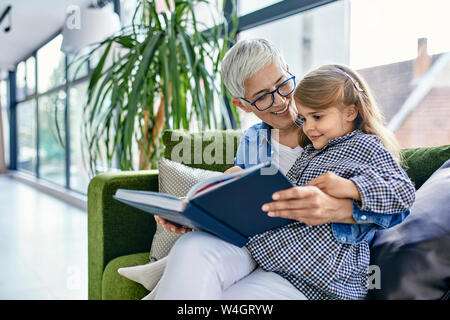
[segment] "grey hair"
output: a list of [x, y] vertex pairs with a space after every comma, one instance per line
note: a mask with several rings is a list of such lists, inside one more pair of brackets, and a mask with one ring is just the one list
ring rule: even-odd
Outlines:
[[261, 69], [270, 63], [274, 63], [283, 70], [287, 67], [286, 62], [276, 47], [268, 41], [264, 39], [251, 39], [249, 40], [240, 40], [227, 52], [222, 62], [222, 67], [221, 72], [224, 83], [234, 98], [235, 97], [244, 97], [246, 93], [244, 84], [246, 80], [251, 77]]

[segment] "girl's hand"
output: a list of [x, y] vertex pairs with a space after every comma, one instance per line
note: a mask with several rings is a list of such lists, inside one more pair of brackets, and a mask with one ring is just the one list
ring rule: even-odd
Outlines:
[[223, 172], [227, 174], [232, 173], [234, 172], [244, 170], [240, 167], [238, 166], [234, 166], [230, 168]]
[[179, 227], [172, 224], [163, 218], [155, 215], [154, 217], [156, 222], [162, 226], [163, 226], [163, 228], [171, 232], [178, 234], [183, 234], [192, 231], [192, 229], [185, 227]]
[[332, 172], [328, 172], [323, 174], [318, 177], [311, 180], [307, 185], [310, 186], [314, 186], [318, 188], [329, 195], [338, 198], [348, 198], [356, 200], [361, 200], [359, 191], [353, 181], [343, 178], [339, 176]]

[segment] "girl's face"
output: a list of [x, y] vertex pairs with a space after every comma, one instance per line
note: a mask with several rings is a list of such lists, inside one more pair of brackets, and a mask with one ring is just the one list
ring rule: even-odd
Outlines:
[[303, 122], [303, 131], [312, 143], [315, 149], [321, 149], [327, 145], [328, 141], [335, 138], [341, 137], [354, 130], [354, 121], [358, 114], [355, 106], [353, 105], [343, 107], [339, 106], [333, 106], [322, 109], [314, 109], [303, 105], [298, 101], [295, 102], [298, 109], [299, 115]]

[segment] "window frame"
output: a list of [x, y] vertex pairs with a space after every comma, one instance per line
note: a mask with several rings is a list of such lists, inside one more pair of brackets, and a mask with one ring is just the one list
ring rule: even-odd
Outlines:
[[[70, 147], [71, 140], [70, 133], [70, 103], [69, 96], [70, 88], [80, 83], [89, 81], [92, 71], [91, 66], [88, 65], [88, 74], [72, 80], [68, 75], [68, 55], [64, 53], [64, 83], [49, 89], [44, 92], [39, 93], [38, 86], [38, 62], [37, 51], [53, 40], [63, 32], [61, 28], [44, 41], [32, 52], [22, 58], [16, 63], [14, 72], [10, 70], [8, 79], [9, 85], [9, 95], [10, 125], [10, 153], [9, 170], [23, 171], [18, 166], [18, 139], [17, 104], [31, 100], [35, 101], [36, 122], [35, 126], [36, 130], [36, 162], [32, 173], [37, 179], [41, 179], [78, 193], [81, 192], [71, 188], [70, 177], [71, 154]], [[64, 171], [65, 181], [64, 185], [42, 178], [40, 172], [41, 163], [39, 154], [40, 144], [40, 137], [39, 102], [40, 98], [63, 90], [65, 93], [64, 126], [65, 134], [65, 167]], [[17, 84], [16, 73], [17, 65], [22, 62], [26, 62], [31, 57], [35, 58], [34, 87], [34, 93], [30, 94], [26, 94], [24, 98], [19, 100], [17, 98]], [[23, 172], [29, 173], [28, 170]]]
[[[340, 0], [285, 0], [271, 5], [255, 11], [239, 17], [239, 22], [237, 30], [237, 33], [256, 27], [282, 19], [296, 14], [316, 8]], [[244, 1], [246, 0], [239, 0]]]

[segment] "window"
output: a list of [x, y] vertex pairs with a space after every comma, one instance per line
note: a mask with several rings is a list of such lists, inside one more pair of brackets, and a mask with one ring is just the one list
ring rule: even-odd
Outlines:
[[[239, 39], [264, 38], [270, 41], [280, 50], [288, 65], [291, 72], [299, 79], [307, 72], [313, 68], [323, 64], [333, 62], [344, 63], [348, 63], [348, 25], [346, 21], [346, 13], [347, 7], [344, 1], [337, 1], [326, 5], [285, 18], [240, 32], [238, 36]], [[260, 121], [253, 113], [246, 113], [239, 110], [242, 122], [242, 128], [244, 129]]]
[[37, 153], [36, 148], [36, 107], [35, 100], [33, 99], [28, 101], [22, 102], [17, 104], [17, 116], [18, 150], [18, 168], [27, 171], [34, 173], [36, 168]]
[[9, 114], [8, 110], [7, 87], [7, 80], [0, 80], [0, 115], [1, 125], [3, 130], [0, 133], [0, 139], [3, 139], [4, 153], [4, 158], [7, 165], [9, 162], [9, 127]]
[[351, 64], [356, 68], [364, 68], [377, 65], [383, 65], [413, 59], [417, 56], [417, 40], [424, 37], [428, 39], [428, 53], [432, 54], [450, 51], [450, 39], [447, 31], [450, 27], [450, 21], [447, 14], [450, 9], [450, 3], [445, 0], [432, 0], [428, 1], [418, 0], [398, 0], [394, 1], [380, 0], [376, 1], [362, 0], [352, 0], [350, 8], [351, 40]]
[[77, 79], [87, 76], [89, 72], [89, 66], [88, 62], [83, 59], [78, 58], [74, 58], [70, 56], [68, 56], [67, 75], [67, 81], [71, 82]]
[[36, 63], [35, 58], [36, 57], [32, 56], [26, 60], [26, 96], [29, 96], [34, 94], [35, 93], [36, 85], [36, 77], [35, 79], [36, 73]]
[[197, 26], [199, 31], [203, 31], [214, 26], [216, 24], [222, 23], [221, 19], [223, 4], [223, 0], [210, 0], [210, 3], [199, 2], [195, 6], [195, 11], [194, 9], [195, 14], [198, 24]]
[[261, 0], [257, 1], [239, 0], [238, 5], [238, 15], [241, 16], [255, 11], [266, 7], [271, 5], [283, 1], [281, 0]]
[[43, 93], [47, 91], [60, 85], [64, 84], [65, 80], [65, 58], [64, 54], [60, 50], [62, 41], [62, 37], [60, 34], [48, 43], [38, 50], [37, 54], [38, 72], [38, 87], [39, 93]]
[[50, 94], [45, 95], [39, 98], [39, 173], [40, 177], [56, 183], [63, 186], [66, 184], [65, 175], [65, 123], [64, 119], [65, 107], [65, 92], [61, 90]]
[[[82, 144], [83, 136], [83, 125], [82, 112], [87, 95], [86, 91], [89, 81], [89, 68], [93, 61], [81, 63], [81, 59], [65, 55], [60, 49], [62, 41], [62, 36], [58, 35], [18, 64], [16, 71], [15, 82], [17, 107], [17, 143], [18, 147], [17, 162], [18, 169], [26, 171], [41, 178], [86, 194], [89, 176], [83, 162], [83, 155], [87, 154]], [[7, 113], [7, 108], [3, 106], [5, 86], [0, 82], [0, 95], [2, 106], [2, 116]], [[131, 4], [133, 14], [137, 0], [127, 1], [127, 5]]]
[[23, 100], [26, 96], [26, 86], [27, 88], [26, 81], [26, 66], [25, 62], [20, 62], [17, 67], [16, 76], [16, 89], [17, 99], [18, 101]]
[[[295, 15], [294, 1], [246, 1], [242, 0], [238, 2], [240, 16], [260, 10], [262, 15], [260, 19], [267, 19], [267, 10], [261, 10], [269, 5], [274, 5], [274, 12], [282, 8], [291, 8], [293, 13], [285, 12], [287, 17], [259, 25], [252, 21], [257, 26], [249, 29], [244, 25], [237, 38], [266, 38], [275, 44], [281, 51], [294, 74], [299, 78], [309, 70], [322, 64], [334, 62], [348, 64], [364, 77], [376, 99], [383, 114], [384, 122], [395, 134], [402, 148], [443, 145], [450, 144], [450, 96], [450, 39], [447, 32], [450, 28], [450, 21], [447, 14], [450, 10], [450, 3], [445, 0], [377, 0], [343, 0], [335, 1]], [[239, 110], [243, 129], [259, 121], [253, 114], [244, 113]]]
[[385, 123], [395, 134], [402, 148], [414, 147], [435, 146], [450, 144], [450, 70], [450, 39], [447, 32], [450, 28], [450, 21], [447, 14], [450, 10], [450, 2], [443, 0], [432, 0], [428, 1], [416, 0], [378, 1], [352, 0], [350, 8], [350, 45], [350, 65], [359, 71], [370, 87], [383, 113]]
[[85, 158], [87, 154], [87, 148], [84, 139], [84, 129], [82, 112], [86, 102], [87, 96], [86, 92], [88, 84], [87, 82], [82, 82], [81, 84], [74, 86], [70, 89], [70, 148], [70, 157], [71, 155], [70, 164], [71, 164], [70, 171], [70, 178], [71, 188], [82, 193], [87, 193], [87, 187], [89, 182], [88, 165]]
[[6, 108], [7, 106], [7, 95], [8, 97], [7, 88], [7, 81], [5, 80], [0, 80], [0, 104], [2, 108]]
[[24, 61], [20, 62], [17, 67], [16, 77], [16, 81], [17, 100], [20, 101], [25, 99], [31, 95], [35, 93], [35, 63], [35, 59], [33, 56]]
[[[139, 3], [138, 0], [120, 0], [120, 9], [121, 23], [122, 27], [131, 26], [133, 21], [133, 16], [137, 7], [138, 3]], [[139, 17], [139, 13], [137, 13], [136, 18], [137, 20]]]
[[[80, 168], [76, 167], [79, 163], [80, 150], [73, 147], [79, 145], [81, 116], [82, 107], [80, 100], [86, 96], [85, 87], [83, 92], [78, 92], [73, 99], [67, 101], [66, 90], [71, 88], [71, 82], [79, 83], [75, 87], [87, 86], [89, 70], [89, 64], [80, 60], [71, 60], [71, 56], [67, 56], [67, 80], [70, 86], [66, 89], [66, 57], [60, 50], [62, 36], [57, 36], [37, 51], [36, 55], [31, 56], [18, 64], [16, 73], [17, 111], [18, 145], [18, 167], [23, 170], [64, 187], [68, 185], [66, 169], [67, 165], [67, 158], [66, 138], [70, 139], [72, 148], [75, 166], [70, 169], [75, 173], [70, 175], [77, 191], [87, 193], [87, 177]], [[71, 113], [69, 121], [77, 128], [71, 130], [69, 137], [66, 137], [66, 103], [73, 103], [75, 113]], [[37, 72], [38, 92], [36, 92], [36, 68]], [[36, 110], [36, 102], [38, 102], [38, 110]], [[76, 175], [80, 173], [80, 178]]]

